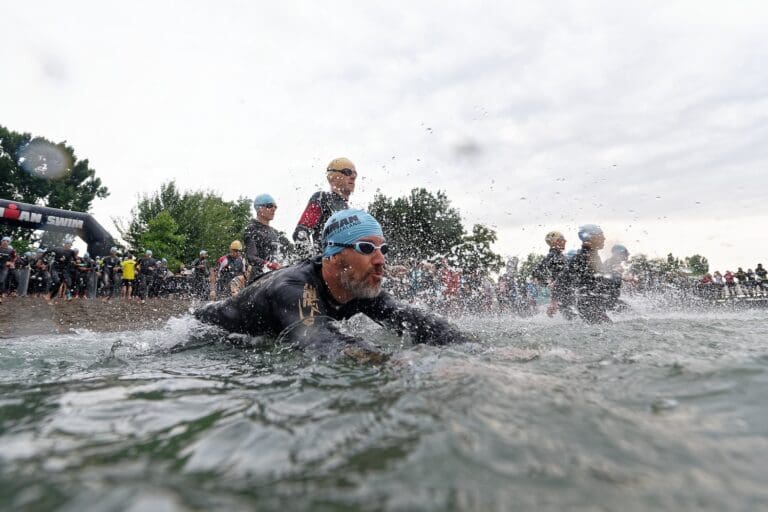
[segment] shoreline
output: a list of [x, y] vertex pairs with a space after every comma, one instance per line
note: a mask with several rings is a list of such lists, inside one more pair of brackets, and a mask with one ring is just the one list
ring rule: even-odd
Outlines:
[[133, 299], [115, 299], [108, 301], [100, 299], [84, 299], [58, 300], [53, 304], [48, 304], [45, 298], [33, 297], [13, 297], [4, 297], [0, 309], [0, 339], [34, 335], [59, 334], [75, 333], [77, 329], [86, 329], [98, 332], [111, 332], [138, 329], [148, 329], [160, 327], [171, 317], [187, 314], [196, 306], [197, 301], [190, 299], [156, 298], [148, 299], [145, 304]]

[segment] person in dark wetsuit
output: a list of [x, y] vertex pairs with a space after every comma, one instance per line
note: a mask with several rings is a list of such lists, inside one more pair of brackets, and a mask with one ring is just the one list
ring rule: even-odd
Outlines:
[[580, 226], [578, 235], [582, 243], [581, 249], [568, 261], [568, 265], [559, 275], [553, 288], [553, 293], [567, 319], [573, 315], [571, 308], [575, 306], [582, 319], [589, 323], [602, 323], [611, 321], [605, 311], [611, 306], [612, 296], [609, 292], [611, 280], [605, 277], [603, 265], [597, 252], [604, 247], [605, 238], [600, 227], [593, 224]]
[[387, 248], [380, 225], [371, 215], [361, 210], [346, 210], [335, 214], [326, 222], [324, 230], [324, 251], [322, 256], [265, 274], [235, 297], [205, 306], [194, 313], [201, 321], [219, 326], [230, 331], [255, 335], [274, 335], [313, 355], [331, 359], [344, 355], [363, 361], [383, 361], [387, 357], [378, 347], [366, 341], [342, 333], [331, 323], [361, 313], [394, 329], [410, 331], [415, 343], [441, 344], [468, 341], [468, 337], [445, 320], [397, 301], [381, 289]]
[[101, 279], [102, 285], [101, 292], [108, 300], [115, 296], [119, 291], [118, 280], [119, 282], [119, 275], [118, 270], [120, 267], [120, 260], [117, 255], [118, 251], [116, 247], [111, 247], [109, 256], [102, 259], [101, 266]]
[[768, 273], [761, 263], [758, 263], [755, 269], [756, 281], [757, 292], [762, 295], [767, 287], [768, 289], [768, 281], [765, 279]]
[[629, 308], [628, 304], [623, 301], [619, 298], [624, 274], [624, 269], [623, 265], [629, 258], [629, 251], [624, 245], [616, 244], [611, 249], [611, 256], [604, 263], [604, 268], [609, 279], [607, 283], [608, 292], [610, 297], [608, 305], [609, 309], [617, 311], [623, 311]]
[[281, 267], [280, 260], [282, 255], [290, 249], [290, 244], [284, 235], [268, 224], [274, 219], [277, 206], [273, 198], [268, 194], [260, 194], [254, 200], [254, 207], [256, 211], [256, 219], [252, 219], [246, 227], [244, 236], [246, 251], [246, 257], [251, 268], [251, 281], [254, 280], [266, 271], [275, 270]]
[[52, 279], [54, 284], [48, 300], [53, 300], [58, 295], [71, 289], [73, 284], [71, 271], [76, 257], [76, 253], [72, 248], [72, 242], [65, 238], [62, 248], [56, 248], [48, 252], [53, 254], [52, 271]]
[[318, 255], [322, 252], [321, 241], [322, 229], [326, 222], [335, 212], [347, 209], [349, 196], [354, 192], [357, 173], [355, 165], [348, 159], [343, 157], [332, 160], [328, 165], [326, 171], [326, 176], [331, 188], [331, 192], [316, 192], [310, 198], [306, 208], [302, 214], [293, 234], [293, 238], [298, 252], [308, 256]]
[[203, 300], [207, 299], [209, 295], [210, 286], [209, 282], [210, 276], [208, 253], [206, 250], [200, 250], [198, 258], [193, 261], [191, 265], [193, 271], [192, 280], [192, 291], [193, 295]]
[[94, 277], [96, 266], [94, 260], [90, 258], [89, 252], [85, 252], [82, 256], [76, 256], [74, 263], [73, 285], [72, 288], [73, 295], [79, 298], [83, 298], [88, 296], [89, 285]]
[[136, 264], [139, 270], [138, 275], [138, 295], [142, 302], [144, 302], [148, 296], [156, 278], [156, 270], [158, 266], [158, 260], [153, 257], [153, 252], [150, 250], [146, 250], [143, 258], [139, 258]]
[[47, 260], [46, 250], [42, 248], [38, 248], [31, 263], [31, 272], [29, 286], [29, 294], [40, 296], [49, 294], [51, 285], [51, 275], [49, 269], [49, 263]]
[[2, 301], [2, 296], [7, 292], [6, 285], [8, 278], [14, 267], [14, 262], [16, 255], [15, 251], [11, 245], [11, 238], [5, 235], [0, 242], [0, 304]]
[[[551, 288], [559, 275], [567, 265], [566, 259], [563, 253], [567, 241], [563, 235], [557, 231], [551, 231], [545, 237], [545, 241], [550, 248], [549, 252], [541, 262], [532, 271], [532, 277], [538, 281], [543, 285], [547, 285]], [[553, 295], [546, 310], [547, 316], [553, 316], [557, 311], [559, 306], [557, 301]]]

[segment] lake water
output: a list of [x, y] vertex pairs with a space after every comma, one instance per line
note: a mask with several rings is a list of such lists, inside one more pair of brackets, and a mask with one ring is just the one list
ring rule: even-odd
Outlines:
[[414, 347], [363, 319], [354, 319], [344, 329], [378, 340], [394, 355], [387, 365], [373, 366], [347, 362], [325, 363], [259, 343], [252, 349], [233, 348], [188, 316], [174, 318], [156, 330], [25, 336], [0, 340], [0, 506], [3, 510], [132, 511], [211, 510], [426, 510], [768, 510], [768, 340], [764, 310], [675, 311], [646, 304], [633, 304], [635, 309], [603, 327], [556, 319], [469, 315], [453, 319], [460, 327], [479, 334], [480, 343], [448, 347]]

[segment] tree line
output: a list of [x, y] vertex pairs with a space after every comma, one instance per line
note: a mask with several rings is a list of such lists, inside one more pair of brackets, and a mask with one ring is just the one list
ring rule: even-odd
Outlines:
[[[242, 197], [229, 202], [210, 190], [180, 191], [174, 180], [161, 185], [157, 192], [140, 196], [127, 221], [117, 218], [112, 219], [125, 243], [121, 249], [139, 253], [151, 248], [155, 257], [168, 259], [169, 268], [176, 268], [195, 259], [202, 248], [214, 255], [225, 254], [231, 241], [242, 238], [243, 232], [251, 217], [251, 199]], [[465, 232], [463, 220], [443, 191], [432, 192], [418, 187], [405, 197], [391, 198], [379, 192], [367, 209], [380, 221], [392, 247], [391, 261], [406, 263], [411, 260], [444, 259], [468, 271], [485, 274], [499, 270], [503, 263], [502, 257], [492, 251], [491, 246], [497, 239], [495, 230], [480, 224], [474, 225], [470, 232]], [[87, 212], [95, 199], [108, 198], [109, 193], [87, 161], [77, 159], [73, 148], [64, 142], [54, 143], [44, 138], [14, 132], [0, 125], [0, 197], [12, 200], [71, 210]], [[14, 227], [11, 234], [17, 249], [22, 251], [35, 244], [51, 246], [60, 244], [64, 234], [34, 232]]]
[[[229, 202], [210, 190], [180, 191], [174, 180], [161, 185], [157, 192], [140, 196], [127, 221], [117, 218], [112, 219], [125, 243], [122, 249], [139, 253], [151, 248], [155, 257], [168, 259], [169, 268], [176, 268], [195, 259], [202, 248], [217, 256], [226, 253], [231, 240], [242, 239], [243, 232], [251, 217], [251, 199], [243, 197]], [[424, 188], [414, 188], [407, 196], [392, 198], [378, 191], [367, 210], [380, 221], [391, 247], [389, 259], [393, 264], [407, 264], [414, 261], [443, 259], [466, 272], [486, 276], [503, 269], [504, 259], [491, 248], [497, 240], [496, 231], [482, 224], [476, 224], [467, 232], [460, 214], [443, 191], [431, 192]], [[0, 125], [0, 198], [71, 210], [88, 212], [94, 200], [108, 197], [109, 193], [87, 161], [78, 159], [73, 148], [64, 142], [54, 143], [42, 137], [34, 137], [28, 133], [16, 133]], [[709, 271], [706, 257], [695, 255], [681, 259], [669, 254], [666, 259], [649, 259], [643, 255], [635, 255], [628, 261], [632, 272], [686, 270], [698, 276]], [[36, 244], [56, 246], [64, 235], [54, 233], [37, 233], [21, 228], [8, 228], [18, 251]], [[532, 252], [519, 266], [520, 277], [524, 279], [544, 256]]]

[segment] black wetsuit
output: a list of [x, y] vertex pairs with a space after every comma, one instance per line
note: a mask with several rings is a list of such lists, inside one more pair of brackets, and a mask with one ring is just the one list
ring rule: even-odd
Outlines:
[[51, 275], [49, 271], [49, 266], [45, 254], [38, 254], [30, 264], [32, 270], [30, 275], [30, 279], [28, 287], [28, 294], [34, 294], [47, 293], [50, 291], [51, 281]]
[[263, 273], [263, 267], [270, 262], [275, 262], [280, 257], [280, 253], [286, 251], [290, 245], [288, 241], [280, 232], [273, 228], [256, 220], [251, 220], [245, 230], [244, 236], [247, 259], [252, 268], [252, 280]]
[[322, 357], [335, 358], [345, 351], [380, 354], [374, 345], [357, 338], [343, 334], [331, 323], [361, 313], [398, 331], [404, 329], [410, 332], [415, 343], [443, 344], [469, 340], [466, 336], [444, 320], [399, 302], [383, 291], [374, 299], [355, 299], [345, 304], [339, 304], [334, 300], [323, 279], [321, 257], [265, 274], [235, 297], [213, 303], [195, 311], [195, 316], [203, 322], [214, 324], [230, 331], [255, 335], [273, 335], [291, 342], [296, 347]]
[[200, 257], [193, 261], [191, 265], [193, 269], [192, 291], [194, 295], [204, 300], [208, 298], [210, 285], [209, 282], [210, 271], [209, 266], [209, 260], [207, 256]]
[[293, 239], [297, 244], [297, 250], [301, 247], [307, 247], [311, 235], [313, 255], [320, 254], [321, 250], [322, 234], [322, 230], [326, 222], [335, 212], [348, 209], [349, 208], [347, 200], [334, 192], [323, 192], [315, 192], [311, 197], [305, 209], [293, 234]]
[[118, 269], [120, 269], [120, 259], [116, 256], [111, 255], [106, 257], [102, 261], [102, 287], [101, 291], [104, 296], [109, 297], [116, 295], [119, 290], [118, 281]]
[[89, 288], [96, 269], [95, 261], [88, 257], [76, 258], [75, 264], [77, 271], [73, 284], [74, 291], [78, 296], [83, 297], [87, 296], [89, 292]]
[[69, 290], [72, 288], [73, 283], [71, 271], [75, 260], [75, 252], [71, 249], [57, 248], [49, 252], [54, 254], [53, 265], [53, 276], [54, 286], [50, 295], [51, 299], [55, 298], [62, 286], [66, 284]]
[[138, 295], [143, 300], [147, 298], [151, 289], [153, 288], [156, 277], [156, 270], [158, 266], [158, 260], [152, 257], [143, 257], [136, 262], [139, 267], [138, 282]]
[[10, 247], [11, 246], [5, 247], [0, 246], [0, 295], [6, 292], [6, 284], [10, 272], [10, 268], [7, 264], [15, 259], [15, 250]]
[[604, 283], [606, 287], [606, 292], [609, 296], [607, 307], [612, 310], [619, 311], [623, 311], [629, 308], [628, 304], [623, 301], [619, 298], [621, 293], [622, 277], [624, 272], [623, 263], [627, 259], [620, 255], [613, 255], [604, 262], [604, 267], [607, 279]]
[[766, 281], [766, 277], [768, 273], [765, 268], [762, 267], [762, 265], [757, 265], [759, 266], [755, 269], [755, 273], [759, 281], [755, 284], [760, 288], [768, 288], [768, 281]]
[[617, 298], [612, 291], [615, 287], [615, 280], [603, 274], [603, 267], [598, 254], [593, 252], [590, 247], [582, 247], [571, 259], [566, 267], [559, 275], [553, 288], [553, 296], [559, 304], [564, 315], [567, 319], [572, 315], [569, 310], [575, 305], [579, 314], [585, 321], [592, 323], [611, 322], [610, 318], [606, 315], [606, 310], [610, 309]]
[[543, 284], [548, 284], [554, 282], [562, 271], [567, 265], [567, 260], [560, 249], [554, 247], [550, 249], [548, 254], [532, 272], [532, 276]]

